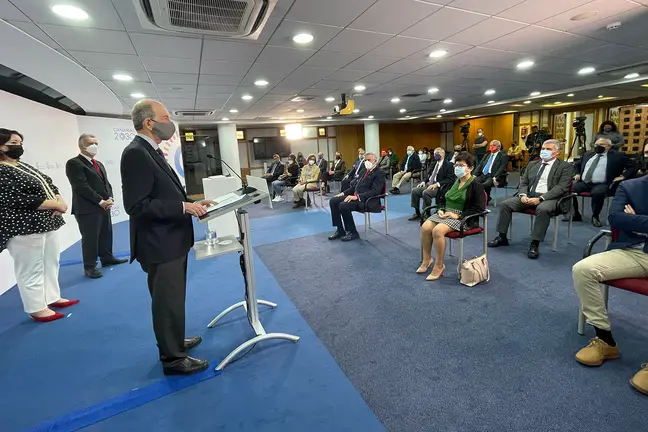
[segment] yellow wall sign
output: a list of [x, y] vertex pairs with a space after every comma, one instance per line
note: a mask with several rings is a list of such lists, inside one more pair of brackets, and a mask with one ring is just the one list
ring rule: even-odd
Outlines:
[[194, 141], [194, 133], [192, 132], [185, 132], [185, 140], [188, 142]]
[[244, 140], [245, 138], [244, 131], [242, 130], [236, 130], [237, 140]]
[[285, 129], [281, 129], [280, 132], [280, 136], [282, 137], [286, 137], [286, 131]]

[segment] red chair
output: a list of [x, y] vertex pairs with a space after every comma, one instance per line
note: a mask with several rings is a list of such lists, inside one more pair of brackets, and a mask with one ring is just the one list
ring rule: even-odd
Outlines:
[[[388, 235], [388, 221], [387, 192], [387, 188], [386, 184], [385, 184], [380, 195], [367, 199], [366, 206], [368, 207], [369, 203], [375, 200], [384, 200], [380, 206], [380, 211], [375, 213], [384, 213], [385, 231], [385, 235]], [[372, 212], [358, 210], [359, 213], [363, 213], [365, 217], [365, 225], [364, 240], [366, 241], [368, 237], [368, 230], [371, 229], [371, 218], [370, 216]]]
[[[609, 287], [612, 287], [642, 295], [648, 296], [648, 278], [623, 278], [612, 280], [602, 282], [602, 294], [605, 302], [606, 308], [608, 307]], [[606, 249], [610, 243], [618, 238], [618, 229], [614, 228], [611, 230], [602, 230], [587, 243], [584, 253], [584, 259], [592, 254], [592, 248], [601, 238], [605, 237], [606, 241]], [[582, 305], [579, 309], [578, 332], [582, 336], [584, 333], [584, 329], [586, 318], [582, 311]]]
[[[591, 198], [591, 195], [592, 196], [590, 192], [583, 192], [577, 195], [582, 198], [581, 199], [581, 214], [584, 215], [585, 213], [585, 198]], [[613, 195], [612, 195], [610, 190], [608, 190], [608, 193], [605, 199], [604, 206], [605, 207], [607, 212], [606, 214], [609, 216], [609, 212], [612, 201]]]
[[[483, 255], [487, 255], [487, 244], [488, 240], [487, 227], [487, 216], [490, 212], [490, 210], [486, 209], [484, 211], [461, 219], [460, 227], [460, 231], [452, 231], [445, 236], [449, 243], [448, 246], [449, 256], [453, 256], [452, 251], [452, 240], [458, 240], [459, 244], [459, 253], [457, 271], [457, 277], [460, 277], [460, 270], [464, 254], [464, 238], [480, 234], [483, 234]], [[480, 217], [483, 219], [483, 226], [478, 226], [474, 228], [466, 229], [466, 223], [471, 220]], [[421, 225], [425, 222], [426, 218], [425, 215], [430, 214], [431, 210], [437, 208], [437, 204], [423, 209], [421, 219]], [[421, 248], [421, 262], [423, 258], [423, 252]], [[485, 202], [487, 202], [487, 195], [485, 192]]]
[[[306, 197], [306, 210], [309, 206], [308, 204], [310, 200], [310, 196], [312, 196], [312, 202], [313, 207], [315, 204], [315, 200], [316, 192], [321, 191], [321, 179], [322, 175], [320, 174], [318, 180], [314, 181], [310, 181], [306, 183], [305, 193]], [[320, 207], [324, 208], [323, 201], [323, 195], [320, 194]]]

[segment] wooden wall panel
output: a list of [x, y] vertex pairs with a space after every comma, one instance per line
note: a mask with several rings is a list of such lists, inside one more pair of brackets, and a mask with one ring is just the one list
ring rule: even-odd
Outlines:
[[426, 147], [431, 150], [441, 145], [440, 129], [441, 123], [386, 123], [384, 124], [380, 123], [380, 143], [381, 149], [385, 149], [392, 148], [399, 157], [405, 155], [407, 147], [411, 145], [417, 150]]
[[357, 157], [357, 151], [360, 147], [364, 148], [364, 125], [341, 125], [336, 127], [337, 150], [341, 153], [342, 157], [348, 164], [353, 162]]
[[470, 123], [470, 131], [468, 138], [470, 145], [469, 150], [472, 151], [472, 145], [477, 137], [477, 129], [482, 128], [486, 137], [490, 140], [496, 139], [500, 141], [504, 149], [508, 149], [513, 138], [514, 124], [514, 114], [502, 114], [504, 115], [476, 118], [471, 118], [466, 120], [454, 121], [454, 143], [460, 143], [464, 140], [460, 132], [460, 128], [468, 122]]

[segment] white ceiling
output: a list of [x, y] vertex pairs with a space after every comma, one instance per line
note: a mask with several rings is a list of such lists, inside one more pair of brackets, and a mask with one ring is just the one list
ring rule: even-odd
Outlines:
[[[53, 14], [49, 8], [59, 0], [0, 0], [0, 17], [87, 68], [119, 96], [126, 114], [134, 101], [129, 95], [135, 91], [160, 100], [170, 109], [215, 109], [215, 120], [226, 116], [240, 123], [257, 123], [260, 117], [277, 119], [320, 118], [330, 114], [333, 104], [323, 100], [328, 96], [352, 95], [355, 84], [366, 85], [365, 94], [354, 96], [360, 119], [373, 114], [377, 120], [403, 117], [397, 110], [404, 107], [414, 117], [436, 115], [442, 108], [462, 114], [478, 114], [509, 110], [535, 90], [547, 94], [522, 107], [526, 109], [556, 102], [596, 100], [598, 94], [607, 97], [637, 97], [648, 93], [641, 81], [617, 86], [628, 71], [605, 72], [648, 61], [648, 32], [645, 25], [648, 14], [647, 0], [279, 0], [258, 40], [221, 40], [158, 31], [143, 27], [137, 17], [134, 0], [70, 0], [63, 3], [76, 5], [88, 11], [90, 19], [81, 23], [67, 21]], [[313, 43], [298, 47], [291, 39], [299, 31], [314, 34]], [[129, 83], [113, 81], [113, 73], [129, 73], [135, 80]], [[569, 20], [574, 15], [597, 10], [595, 17], [580, 21]], [[536, 63], [527, 71], [516, 70], [517, 63], [528, 58]], [[580, 77], [576, 72], [584, 66], [594, 66], [598, 73]], [[428, 53], [441, 49], [449, 51], [445, 58], [431, 59]], [[316, 96], [312, 102], [290, 102], [295, 95]], [[254, 87], [255, 80], [262, 78], [271, 82], [266, 88]], [[623, 23], [617, 30], [606, 30], [607, 25], [616, 21]], [[648, 77], [648, 66], [634, 68]], [[425, 92], [432, 86], [440, 89], [432, 96]], [[398, 106], [389, 102], [394, 96], [402, 98]], [[484, 96], [486, 89], [496, 89], [496, 95]], [[254, 97], [250, 102], [240, 99], [244, 93]], [[576, 96], [567, 100], [565, 93], [570, 89]], [[403, 98], [408, 93], [423, 94], [417, 97]], [[488, 100], [496, 100], [497, 106], [486, 106]], [[444, 105], [442, 99], [451, 98], [452, 104]], [[238, 109], [239, 114], [230, 114], [229, 109]]]

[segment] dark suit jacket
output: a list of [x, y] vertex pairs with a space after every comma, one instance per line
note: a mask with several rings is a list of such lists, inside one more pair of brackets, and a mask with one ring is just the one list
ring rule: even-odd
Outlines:
[[[618, 151], [608, 151], [607, 156], [606, 179], [606, 183], [609, 185], [613, 183], [614, 178], [622, 175], [627, 179], [633, 178], [636, 174], [639, 168], [637, 163], [630, 158], [625, 153]], [[583, 155], [582, 159], [576, 162], [574, 166], [576, 173], [580, 174], [582, 180], [584, 179], [587, 162], [597, 154], [594, 152], [588, 152]]]
[[418, 154], [414, 153], [408, 160], [408, 155], [406, 154], [401, 164], [401, 171], [406, 171], [411, 172], [418, 169], [422, 169], [422, 165]]
[[[466, 199], [462, 213], [462, 218], [465, 218], [471, 215], [477, 214], [485, 211], [486, 203], [486, 199], [484, 187], [475, 179], [473, 179], [466, 193]], [[446, 198], [445, 196], [447, 192], [452, 186], [446, 188], [438, 195], [437, 202], [437, 209], [444, 209], [446, 204]], [[470, 229], [479, 225], [479, 218], [476, 217], [470, 220], [467, 225]]]
[[335, 160], [330, 162], [330, 171], [334, 171], [333, 178], [334, 180], [338, 181], [342, 179], [345, 175], [346, 169], [346, 164], [344, 160], [340, 159], [341, 160]]
[[385, 193], [386, 177], [385, 172], [377, 167], [374, 167], [371, 171], [359, 178], [358, 181], [349, 188], [343, 192], [345, 196], [357, 194], [359, 198], [359, 210], [364, 211], [375, 212], [377, 213], [381, 211], [379, 199], [371, 200], [367, 208], [367, 201], [368, 199]]
[[284, 164], [280, 162], [279, 162], [274, 170], [274, 174], [272, 174], [275, 163], [273, 162], [268, 168], [266, 174], [266, 176], [271, 176], [271, 179], [274, 180], [278, 179], [279, 176], [284, 173]]
[[436, 181], [440, 186], [441, 189], [448, 188], [452, 186], [456, 179], [454, 172], [454, 167], [452, 163], [445, 159], [444, 159], [430, 164], [428, 169], [423, 180], [428, 187], [432, 184], [429, 180], [435, 169], [437, 164], [442, 164], [437, 174]]
[[452, 159], [455, 155], [454, 149], [452, 152], [448, 152], [446, 155], [446, 159], [447, 161], [452, 163]]
[[[542, 195], [544, 200], [554, 200], [559, 199], [568, 193], [572, 179], [572, 173], [573, 167], [567, 162], [556, 159], [552, 166], [547, 180], [548, 184], [548, 191]], [[529, 163], [520, 181], [519, 190], [519, 195], [528, 194], [530, 188], [541, 167], [542, 161], [538, 160]]]
[[[508, 155], [502, 150], [500, 150], [497, 156], [490, 169], [490, 176], [498, 180], [498, 183], [503, 183], [506, 179], [506, 170], [508, 163]], [[481, 160], [476, 172], [474, 175], [479, 176], [488, 174], [483, 174], [487, 163], [490, 158], [491, 154], [487, 153]]]
[[137, 135], [123, 151], [121, 161], [121, 170], [124, 206], [130, 221], [131, 262], [136, 259], [143, 264], [152, 264], [168, 262], [180, 258], [188, 253], [194, 242], [192, 218], [183, 212], [183, 202], [190, 202], [180, 181], [165, 159], [159, 155], [147, 141]]
[[[366, 170], [365, 166], [364, 165], [364, 159], [361, 159], [357, 158], [353, 166], [348, 170], [345, 176], [349, 178], [362, 176]], [[354, 175], [354, 174], [359, 165], [359, 168], [357, 172], [358, 173]]]
[[322, 175], [326, 174], [328, 165], [328, 163], [326, 159], [323, 158], [317, 162], [317, 164], [320, 169], [320, 171]]
[[[643, 251], [648, 254], [648, 202], [645, 198], [648, 194], [648, 176], [640, 178], [628, 180], [621, 183], [614, 197], [610, 210], [609, 221], [612, 228], [619, 230], [618, 238], [609, 246], [608, 250], [625, 248], [644, 242]], [[625, 205], [630, 205], [635, 211], [635, 215], [624, 213]]]
[[92, 163], [83, 156], [79, 155], [67, 161], [66, 166], [66, 174], [70, 182], [73, 194], [72, 199], [72, 206], [71, 213], [77, 215], [100, 213], [105, 211], [99, 206], [99, 202], [113, 197], [112, 187], [108, 179], [105, 168], [101, 162], [97, 161], [103, 177], [96, 171]]

